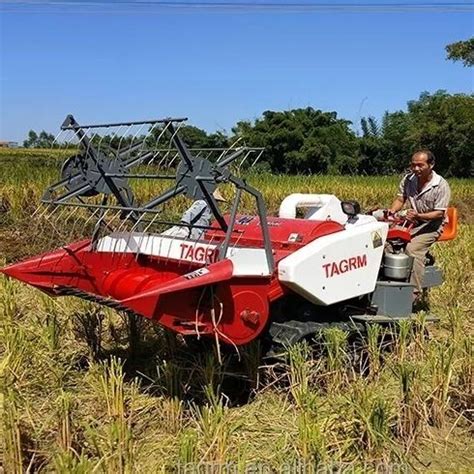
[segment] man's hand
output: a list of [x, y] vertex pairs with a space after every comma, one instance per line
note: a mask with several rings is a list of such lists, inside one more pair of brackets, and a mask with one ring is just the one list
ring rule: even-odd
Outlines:
[[420, 219], [420, 214], [416, 211], [412, 209], [409, 209], [406, 214], [406, 219], [412, 222], [414, 222]]

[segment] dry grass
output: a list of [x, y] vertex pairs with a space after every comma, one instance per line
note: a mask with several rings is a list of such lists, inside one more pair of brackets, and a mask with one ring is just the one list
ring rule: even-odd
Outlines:
[[[244, 472], [251, 466], [265, 466], [276, 472], [284, 466], [292, 468], [331, 465], [402, 470], [407, 466], [423, 470], [470, 470], [472, 465], [474, 386], [474, 330], [473, 266], [474, 226], [463, 223], [456, 241], [435, 245], [434, 252], [445, 273], [446, 283], [431, 292], [432, 311], [442, 319], [426, 336], [424, 317], [400, 325], [391, 351], [382, 350], [380, 329], [372, 329], [367, 340], [368, 370], [362, 374], [351, 366], [343, 331], [332, 330], [325, 333], [326, 356], [315, 358], [308, 345], [290, 347], [287, 364], [268, 367], [261, 365], [258, 343], [246, 348], [241, 364], [229, 353], [220, 367], [212, 349], [188, 345], [144, 321], [132, 344], [129, 319], [111, 311], [73, 298], [51, 299], [15, 281], [0, 278], [0, 391], [2, 411], [2, 462], [5, 472], [72, 472], [76, 473], [187, 472]], [[0, 263], [30, 252], [36, 221], [25, 219], [37, 205], [41, 190], [52, 176], [47, 166], [26, 184], [28, 175], [14, 166], [0, 183], [0, 193], [6, 210], [0, 219]], [[290, 191], [332, 192], [346, 198], [358, 198], [366, 207], [391, 200], [396, 178], [272, 177], [250, 177], [263, 192], [271, 210], [277, 210], [279, 200]], [[466, 210], [473, 202], [472, 181], [453, 180], [454, 202]], [[152, 192], [151, 185], [142, 189], [143, 196]]]

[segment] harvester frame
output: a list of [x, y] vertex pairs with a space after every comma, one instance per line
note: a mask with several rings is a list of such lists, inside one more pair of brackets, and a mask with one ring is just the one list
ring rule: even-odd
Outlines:
[[[351, 201], [342, 202], [331, 194], [291, 194], [281, 204], [278, 218], [268, 216], [262, 194], [231, 171], [230, 165], [253, 154], [258, 159], [264, 150], [241, 147], [224, 152], [214, 161], [194, 154], [179, 134], [184, 118], [178, 118], [81, 126], [70, 114], [61, 126], [62, 131], [72, 132], [81, 151], [65, 161], [61, 173], [61, 179], [46, 189], [41, 202], [49, 208], [68, 206], [88, 209], [97, 220], [91, 238], [66, 245], [56, 250], [4, 268], [2, 272], [32, 285], [53, 296], [67, 295], [76, 296], [131, 314], [141, 315], [185, 336], [210, 337], [235, 347], [265, 336], [280, 346], [317, 335], [326, 327], [336, 326], [346, 330], [360, 332], [370, 323], [389, 324], [411, 317], [413, 288], [409, 282], [410, 260], [403, 255], [403, 248], [410, 239], [408, 231], [361, 213], [358, 203]], [[193, 200], [204, 200], [212, 213], [215, 222], [203, 227], [202, 237], [198, 241], [147, 231], [152, 224], [190, 226], [186, 223], [159, 219], [164, 204], [181, 195]], [[166, 137], [176, 150], [180, 161], [173, 174], [131, 172], [132, 168], [151, 162], [156, 156], [148, 138], [153, 132], [158, 141]], [[143, 204], [137, 202], [128, 180], [173, 180], [172, 186]], [[148, 135], [140, 136], [137, 131], [125, 146], [125, 131], [118, 141], [118, 147], [103, 144], [104, 138], [94, 130], [115, 127], [128, 129], [133, 126], [148, 127]], [[222, 214], [212, 192], [223, 183], [236, 188], [229, 215]], [[401, 251], [399, 275], [386, 271], [385, 248], [389, 241]], [[428, 288], [442, 284], [441, 271], [431, 263], [426, 267], [424, 287]], [[255, 200], [256, 215], [238, 214], [244, 192]], [[110, 210], [123, 222], [117, 231], [101, 235], [111, 228], [106, 220]], [[296, 218], [300, 206], [305, 210], [305, 218]], [[132, 227], [123, 231], [125, 222]]]

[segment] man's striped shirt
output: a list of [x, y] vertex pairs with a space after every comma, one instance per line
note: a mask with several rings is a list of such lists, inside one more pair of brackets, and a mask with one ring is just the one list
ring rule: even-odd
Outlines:
[[[451, 194], [449, 185], [445, 179], [433, 171], [431, 180], [427, 183], [421, 191], [418, 190], [418, 179], [416, 175], [412, 173], [407, 174], [400, 182], [399, 191], [398, 195], [402, 197], [409, 205], [409, 207], [419, 213], [425, 213], [437, 210], [447, 211]], [[411, 233], [416, 234], [422, 230], [431, 232], [440, 229], [445, 222], [446, 217], [431, 221], [419, 221]]]

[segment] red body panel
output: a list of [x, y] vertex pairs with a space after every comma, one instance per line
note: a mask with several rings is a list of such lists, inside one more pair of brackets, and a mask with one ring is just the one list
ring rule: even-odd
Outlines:
[[411, 240], [411, 235], [409, 229], [397, 227], [393, 227], [388, 230], [387, 240], [390, 240], [399, 239], [405, 242], [410, 242]]
[[[340, 224], [331, 220], [321, 221], [298, 219], [289, 219], [274, 217], [268, 217], [267, 222], [273, 250], [287, 250], [294, 251], [306, 245], [314, 239], [337, 232], [341, 231], [345, 228]], [[237, 244], [242, 247], [263, 248], [263, 243], [262, 230], [258, 217], [245, 215], [237, 216], [231, 243]], [[213, 243], [217, 243], [224, 240], [226, 234], [214, 223], [215, 228], [206, 232], [206, 239]], [[230, 221], [230, 216], [225, 216], [226, 223]]]
[[[280, 284], [275, 274], [265, 277], [233, 277], [233, 261], [225, 259], [204, 267], [200, 264], [181, 260], [131, 253], [97, 252], [88, 240], [74, 243], [49, 253], [7, 267], [1, 270], [5, 274], [36, 287], [52, 295], [70, 294], [70, 290], [82, 292], [98, 298], [99, 302], [129, 310], [160, 323], [166, 327], [182, 334], [207, 335], [217, 335], [222, 341], [239, 345], [247, 343], [256, 338], [266, 326], [269, 318], [269, 304], [283, 295], [286, 290]], [[343, 230], [342, 225], [329, 221], [320, 222], [291, 219], [268, 218], [269, 228], [276, 263], [287, 255], [316, 238]], [[264, 245], [258, 218], [249, 216], [239, 216], [231, 243], [244, 247], [260, 248]], [[208, 243], [218, 244], [226, 235], [217, 228], [206, 232]]]

